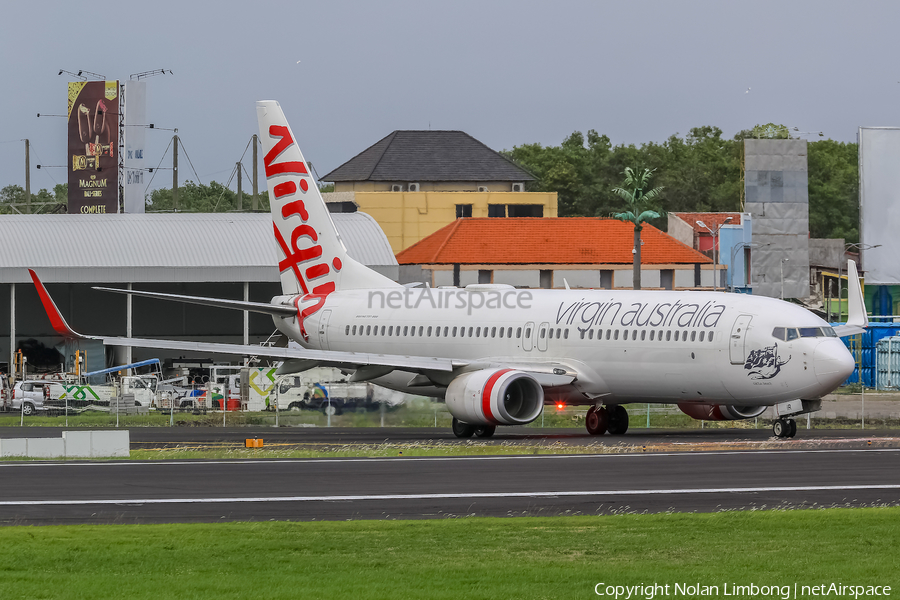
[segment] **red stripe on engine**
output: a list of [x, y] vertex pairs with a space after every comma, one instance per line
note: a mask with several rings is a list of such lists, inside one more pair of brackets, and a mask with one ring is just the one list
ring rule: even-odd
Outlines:
[[482, 395], [482, 411], [485, 417], [490, 421], [497, 424], [498, 422], [491, 409], [490, 401], [493, 388], [499, 378], [506, 373], [512, 371], [512, 369], [503, 369], [491, 375], [491, 376], [486, 383]]

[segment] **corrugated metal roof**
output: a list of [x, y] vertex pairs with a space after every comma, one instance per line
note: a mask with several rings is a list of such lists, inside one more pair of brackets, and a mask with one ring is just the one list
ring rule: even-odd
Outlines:
[[[167, 214], [49, 215], [0, 215], [0, 283], [30, 283], [26, 268], [36, 268], [45, 282], [170, 282], [197, 281], [278, 282], [276, 246], [272, 232], [272, 219], [268, 213], [173, 213]], [[366, 214], [357, 212], [331, 215], [350, 255], [365, 265], [398, 265], [385, 235], [373, 218]]]

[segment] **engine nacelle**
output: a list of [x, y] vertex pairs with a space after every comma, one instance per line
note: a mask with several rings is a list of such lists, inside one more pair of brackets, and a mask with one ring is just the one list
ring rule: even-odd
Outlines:
[[720, 404], [679, 403], [678, 406], [681, 411], [694, 419], [715, 421], [726, 420], [737, 420], [753, 418], [762, 414], [767, 407], [765, 406], [739, 406]]
[[544, 397], [543, 389], [534, 377], [527, 373], [510, 369], [484, 369], [461, 375], [452, 381], [447, 389], [445, 400], [449, 412], [460, 421], [474, 425], [522, 425], [532, 422], [542, 413]]

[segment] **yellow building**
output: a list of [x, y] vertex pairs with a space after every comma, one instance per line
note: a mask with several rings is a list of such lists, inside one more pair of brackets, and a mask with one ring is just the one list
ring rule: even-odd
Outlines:
[[335, 182], [335, 192], [323, 195], [332, 212], [364, 212], [372, 216], [383, 229], [396, 254], [459, 218], [468, 217], [557, 217], [557, 194], [549, 192], [525, 192], [526, 185], [535, 178], [513, 162], [461, 131], [395, 131], [341, 166], [322, 177], [323, 181]]

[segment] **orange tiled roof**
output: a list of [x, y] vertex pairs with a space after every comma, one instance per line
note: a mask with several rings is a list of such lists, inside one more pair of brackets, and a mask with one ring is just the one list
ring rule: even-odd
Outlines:
[[741, 213], [737, 212], [719, 212], [711, 213], [707, 212], [697, 213], [680, 212], [674, 214], [692, 227], [696, 233], [710, 235], [709, 231], [695, 223], [699, 220], [703, 222], [714, 231], [723, 224], [727, 216], [733, 219], [727, 223], [730, 225], [741, 225]]
[[[397, 260], [401, 264], [632, 264], [633, 224], [611, 219], [584, 218], [461, 218], [397, 254]], [[642, 231], [642, 264], [679, 264], [712, 263], [711, 259], [650, 225], [645, 225]]]

